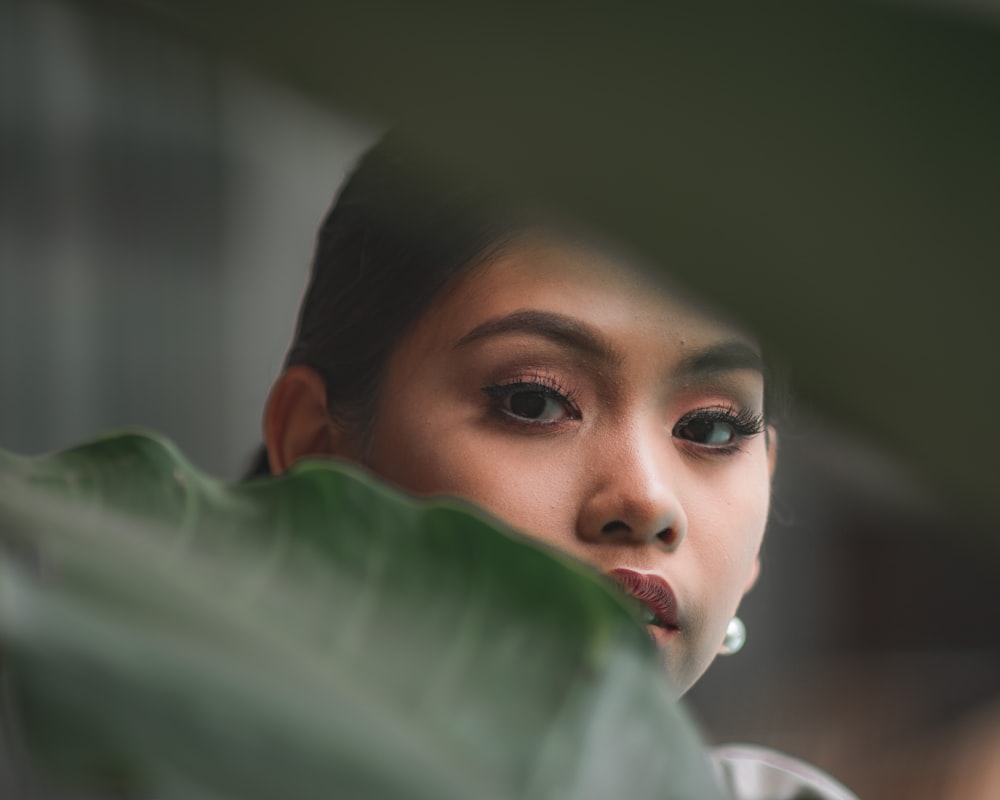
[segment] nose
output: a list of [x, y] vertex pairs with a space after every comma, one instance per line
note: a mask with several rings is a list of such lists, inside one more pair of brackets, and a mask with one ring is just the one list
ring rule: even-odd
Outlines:
[[677, 465], [671, 466], [668, 449], [670, 444], [662, 439], [662, 434], [649, 436], [634, 435], [599, 444], [590, 458], [590, 482], [578, 516], [577, 533], [580, 539], [589, 543], [626, 544], [654, 544], [666, 550], [676, 550], [686, 535], [687, 519], [676, 491]]

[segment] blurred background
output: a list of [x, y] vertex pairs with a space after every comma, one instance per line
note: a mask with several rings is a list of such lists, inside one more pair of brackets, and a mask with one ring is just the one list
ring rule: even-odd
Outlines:
[[[135, 425], [164, 433], [201, 469], [229, 480], [241, 476], [260, 438], [260, 415], [271, 382], [279, 371], [305, 284], [315, 230], [347, 168], [384, 126], [340, 112], [212, 48], [135, 21], [112, 4], [87, 5], [46, 0], [0, 0], [0, 447], [25, 454], [59, 449], [113, 429]], [[819, 764], [868, 799], [1000, 797], [1000, 564], [994, 526], [977, 514], [962, 516], [918, 475], [854, 425], [810, 401], [798, 404], [782, 433], [773, 520], [764, 550], [764, 573], [742, 609], [750, 639], [742, 654], [716, 663], [688, 699], [710, 741], [767, 744]], [[962, 432], [992, 424], [987, 412]]]
[[199, 467], [221, 477], [237, 478], [260, 438], [260, 416], [270, 383], [279, 371], [305, 285], [315, 230], [349, 164], [375, 136], [375, 129], [322, 109], [291, 92], [207, 54], [125, 22], [104, 8], [102, 13], [59, 2], [4, 0], [0, 5], [2, 178], [0, 182], [0, 361], [6, 389], [0, 395], [0, 438], [7, 449], [29, 453], [56, 449], [124, 425], [148, 427], [172, 437]]

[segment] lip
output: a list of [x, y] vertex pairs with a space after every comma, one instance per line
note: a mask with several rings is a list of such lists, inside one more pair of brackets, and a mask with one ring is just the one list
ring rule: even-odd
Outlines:
[[667, 581], [655, 575], [620, 568], [609, 571], [607, 575], [622, 586], [626, 592], [650, 608], [658, 622], [647, 626], [655, 631], [671, 635], [680, 629], [678, 605], [675, 594]]

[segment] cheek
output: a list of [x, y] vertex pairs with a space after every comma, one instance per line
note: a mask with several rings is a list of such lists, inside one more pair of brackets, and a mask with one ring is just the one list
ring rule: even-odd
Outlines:
[[770, 485], [765, 459], [761, 457], [752, 461], [752, 469], [734, 469], [721, 481], [700, 488], [697, 503], [692, 506], [689, 515], [693, 544], [699, 540], [705, 549], [705, 558], [715, 576], [715, 585], [726, 588], [727, 601], [734, 606], [741, 596], [752, 574], [761, 545], [768, 516], [770, 493]]
[[434, 413], [419, 415], [397, 412], [384, 415], [385, 423], [379, 423], [367, 466], [378, 475], [405, 490], [420, 495], [450, 494], [472, 501], [516, 529], [555, 546], [565, 548], [571, 538], [572, 527], [566, 500], [571, 490], [571, 478], [559, 464], [558, 449], [541, 442], [532, 444], [503, 434], [491, 435], [473, 420], [444, 419]]
[[690, 570], [685, 577], [691, 577], [691, 630], [696, 632], [683, 650], [665, 654], [667, 668], [685, 692], [717, 657], [729, 619], [734, 615], [754, 573], [768, 515], [770, 488], [766, 468], [758, 470], [735, 470], [724, 479], [701, 485], [688, 496], [689, 544], [691, 551]]

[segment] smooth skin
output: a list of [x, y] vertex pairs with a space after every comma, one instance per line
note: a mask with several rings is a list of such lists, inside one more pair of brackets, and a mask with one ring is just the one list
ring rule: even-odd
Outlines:
[[386, 480], [419, 495], [451, 494], [472, 500], [515, 527], [605, 572], [622, 568], [665, 578], [676, 596], [681, 624], [677, 631], [649, 625], [675, 687], [683, 693], [697, 680], [718, 653], [728, 622], [758, 574], [760, 548], [767, 518], [776, 447], [774, 432], [763, 424], [764, 383], [757, 346], [744, 334], [604, 252], [554, 237], [532, 236], [507, 246], [487, 263], [463, 272], [397, 345], [388, 362], [373, 426], [366, 435], [339, 427], [328, 414], [322, 378], [308, 366], [292, 367], [275, 384], [265, 417], [265, 437], [275, 473], [308, 456], [331, 455], [361, 463]]

